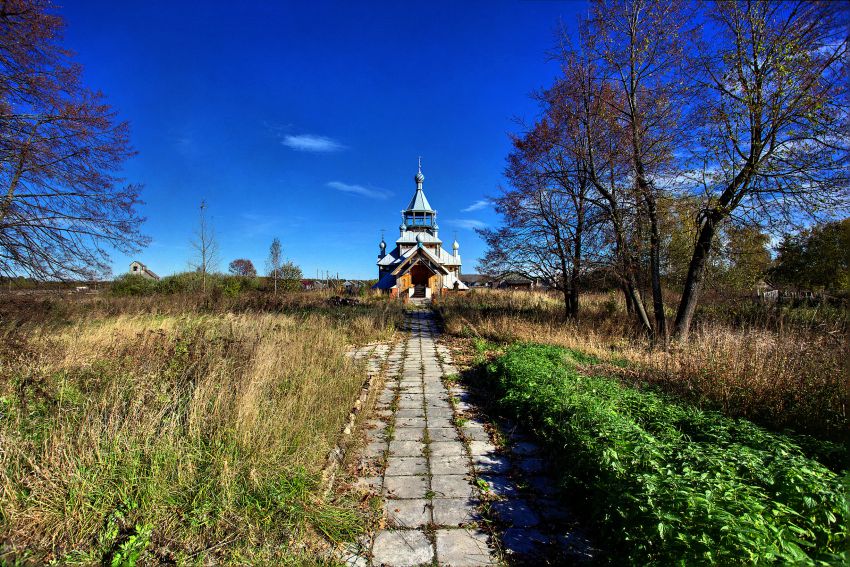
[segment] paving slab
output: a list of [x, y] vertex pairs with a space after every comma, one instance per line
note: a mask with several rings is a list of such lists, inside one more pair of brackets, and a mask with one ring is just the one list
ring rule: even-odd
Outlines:
[[481, 515], [478, 509], [479, 502], [477, 499], [463, 498], [433, 498], [432, 505], [433, 521], [435, 525], [455, 527], [471, 524], [480, 520]]
[[440, 565], [455, 567], [476, 567], [496, 564], [490, 553], [487, 535], [481, 531], [461, 529], [462, 530], [437, 530], [435, 534], [437, 559]]
[[430, 460], [431, 466], [431, 473], [435, 475], [450, 475], [465, 474], [469, 471], [470, 460], [464, 455], [456, 455], [454, 456], [444, 456], [440, 457], [432, 456]]
[[426, 446], [421, 442], [415, 441], [399, 440], [395, 439], [389, 443], [389, 452], [390, 456], [403, 457], [410, 457], [421, 456]]
[[497, 518], [505, 524], [515, 527], [530, 527], [537, 526], [540, 522], [538, 515], [533, 512], [526, 502], [518, 498], [512, 498], [510, 499], [498, 501], [491, 504], [491, 508]]
[[424, 436], [425, 428], [423, 427], [395, 427], [393, 431], [393, 440], [404, 441], [416, 441], [421, 442]]
[[385, 502], [385, 508], [387, 515], [387, 520], [393, 527], [410, 528], [422, 527], [431, 523], [431, 502], [426, 499], [411, 499], [407, 500], [397, 499], [387, 499]]
[[388, 567], [413, 567], [433, 561], [434, 553], [432, 545], [424, 533], [417, 530], [381, 530], [376, 534], [372, 552], [372, 564], [377, 565], [384, 565]]
[[387, 463], [385, 473], [386, 476], [399, 476], [422, 475], [428, 473], [428, 461], [424, 456], [416, 457], [394, 457], [392, 456], [387, 459]]
[[435, 458], [451, 456], [463, 456], [466, 454], [466, 450], [463, 444], [459, 441], [432, 441], [429, 445], [429, 448], [432, 458]]
[[389, 498], [404, 499], [418, 499], [425, 498], [429, 490], [428, 485], [428, 478], [424, 476], [409, 475], [411, 476], [388, 476], [384, 478], [383, 489], [384, 495]]
[[450, 498], [462, 497], [467, 498], [474, 496], [474, 488], [470, 482], [470, 479], [465, 475], [434, 475], [431, 479], [431, 489], [435, 496]]
[[513, 527], [506, 529], [502, 536], [502, 541], [503, 549], [507, 554], [525, 556], [526, 558], [539, 557], [543, 555], [546, 547], [550, 544], [551, 538], [535, 528], [525, 528]]
[[450, 441], [459, 441], [458, 432], [453, 428], [433, 428], [429, 427], [428, 432], [429, 438], [431, 442]]

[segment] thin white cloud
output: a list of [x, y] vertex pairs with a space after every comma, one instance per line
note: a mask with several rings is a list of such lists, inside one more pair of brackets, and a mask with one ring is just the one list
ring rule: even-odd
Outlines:
[[333, 139], [328, 137], [310, 134], [301, 134], [299, 135], [284, 135], [281, 140], [282, 144], [294, 150], [300, 151], [325, 153], [339, 151], [345, 149], [345, 146]]
[[486, 227], [486, 223], [475, 219], [447, 219], [446, 223], [450, 225], [459, 227], [459, 228], [472, 230], [473, 229], [481, 229]]
[[469, 206], [461, 210], [461, 212], [471, 212], [485, 208], [490, 205], [490, 201], [486, 199], [482, 200], [478, 200]]
[[361, 185], [353, 184], [349, 184], [337, 181], [332, 181], [327, 183], [328, 187], [339, 191], [358, 195], [373, 199], [385, 199], [390, 196], [389, 192], [380, 189], [368, 188]]

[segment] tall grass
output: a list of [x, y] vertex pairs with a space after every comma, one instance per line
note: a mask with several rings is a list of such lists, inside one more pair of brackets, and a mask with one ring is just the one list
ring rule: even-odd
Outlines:
[[[540, 293], [493, 291], [476, 291], [467, 295], [447, 297], [440, 307], [448, 332], [463, 336], [478, 336], [500, 342], [529, 341], [557, 345], [595, 355], [604, 362], [623, 358], [630, 363], [624, 367], [612, 365], [606, 370], [630, 384], [648, 384], [705, 408], [717, 409], [731, 416], [748, 418], [774, 429], [790, 428], [800, 432], [850, 442], [850, 385], [845, 362], [848, 356], [846, 322], [839, 317], [807, 324], [794, 324], [768, 317], [726, 318], [720, 315], [725, 311], [716, 305], [700, 318], [688, 343], [674, 345], [669, 351], [653, 350], [630, 322], [620, 297], [614, 294], [595, 294], [584, 296], [580, 321], [564, 321], [557, 296]], [[729, 306], [728, 312], [741, 313], [740, 306]]]
[[323, 502], [317, 492], [318, 473], [362, 384], [362, 369], [344, 355], [349, 343], [387, 338], [393, 332], [394, 308], [376, 303], [372, 311], [344, 309], [332, 316], [318, 304], [273, 314], [238, 304], [235, 312], [211, 312], [203, 298], [181, 299], [192, 306], [146, 297], [142, 300], [48, 306], [41, 316], [33, 310], [28, 321], [6, 320], [0, 354], [0, 554], [37, 561], [127, 563], [144, 555], [150, 561], [198, 561], [271, 562], [300, 561], [316, 542], [354, 537], [360, 520], [349, 504]]

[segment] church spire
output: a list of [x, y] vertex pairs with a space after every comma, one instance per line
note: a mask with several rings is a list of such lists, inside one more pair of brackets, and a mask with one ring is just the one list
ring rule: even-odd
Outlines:
[[415, 179], [417, 186], [417, 191], [421, 191], [424, 180], [424, 176], [421, 170], [421, 155], [418, 161], [418, 173], [416, 174]]

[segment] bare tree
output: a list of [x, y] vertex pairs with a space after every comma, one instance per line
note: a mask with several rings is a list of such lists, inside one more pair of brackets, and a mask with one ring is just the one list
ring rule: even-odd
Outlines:
[[51, 5], [44, 0], [20, 1], [0, 0], [0, 188], [0, 273], [9, 276], [22, 272], [34, 278], [59, 280], [100, 277], [109, 273], [109, 249], [131, 254], [150, 241], [139, 232], [143, 218], [138, 216], [139, 186], [125, 185], [118, 175], [124, 161], [133, 154], [129, 144], [129, 129], [126, 122], [117, 122], [115, 112], [105, 103], [101, 94], [81, 85], [81, 67], [70, 60], [69, 52], [58, 45], [64, 24], [61, 18], [50, 12]]
[[192, 267], [202, 275], [202, 292], [206, 292], [207, 274], [215, 271], [218, 261], [218, 245], [211, 222], [207, 219], [206, 210], [207, 206], [205, 201], [202, 200], [199, 209], [199, 223], [191, 243], [192, 248], [196, 251], [191, 263]]
[[598, 229], [600, 217], [598, 208], [593, 206], [589, 198], [591, 187], [587, 174], [585, 155], [578, 150], [580, 131], [576, 124], [574, 114], [563, 112], [566, 94], [572, 87], [567, 81], [561, 81], [537, 96], [543, 108], [543, 116], [525, 135], [513, 137], [514, 151], [509, 155], [506, 176], [512, 187], [495, 200], [497, 211], [503, 215], [504, 224], [499, 230], [479, 230], [489, 247], [481, 265], [484, 271], [516, 271], [529, 277], [542, 276], [563, 294], [565, 315], [571, 318], [579, 317], [580, 293], [580, 279], [585, 267], [585, 250], [589, 242], [598, 254], [603, 247]]
[[279, 238], [274, 238], [269, 250], [269, 255], [267, 261], [268, 276], [272, 278], [274, 286], [274, 293], [277, 294], [278, 280], [281, 279], [281, 273], [283, 261], [282, 254], [282, 247]]
[[694, 123], [700, 142], [694, 153], [701, 164], [695, 176], [701, 188], [695, 193], [701, 197], [697, 236], [675, 322], [675, 335], [687, 339], [704, 276], [705, 267], [721, 222], [733, 215], [755, 222], [793, 222], [795, 214], [820, 215], [846, 207], [850, 182], [848, 171], [848, 48], [845, 17], [838, 3], [793, 1], [783, 2], [744, 2], [731, 0], [709, 4], [707, 14], [716, 33], [696, 46], [693, 66], [700, 86]]
[[616, 90], [616, 96], [612, 99], [617, 119], [622, 122], [626, 139], [622, 147], [632, 167], [631, 176], [642, 213], [646, 219], [649, 243], [649, 276], [653, 300], [654, 322], [653, 336], [660, 343], [667, 344], [667, 331], [661, 277], [661, 234], [658, 214], [659, 178], [670, 174], [674, 164], [674, 148], [684, 140], [680, 117], [686, 90], [683, 84], [683, 35], [694, 7], [680, 0], [596, 0], [590, 34], [596, 40], [590, 43], [604, 65], [599, 69], [604, 71], [609, 82]]
[[600, 211], [599, 215], [606, 224], [613, 248], [610, 260], [614, 273], [619, 277], [627, 305], [642, 330], [648, 334], [652, 334], [652, 325], [644, 305], [641, 293], [638, 247], [635, 241], [635, 227], [639, 225], [638, 204], [635, 200], [635, 193], [628, 184], [631, 168], [627, 153], [622, 148], [627, 145], [627, 132], [616, 109], [616, 89], [604, 79], [599, 69], [599, 62], [592, 52], [592, 36], [589, 29], [583, 26], [579, 46], [575, 48], [564, 47], [561, 56], [563, 78], [556, 83], [558, 102], [553, 106], [561, 116], [557, 119], [569, 123], [572, 134], [562, 139], [569, 145], [564, 149], [581, 160], [584, 175], [594, 192], [586, 197]]

